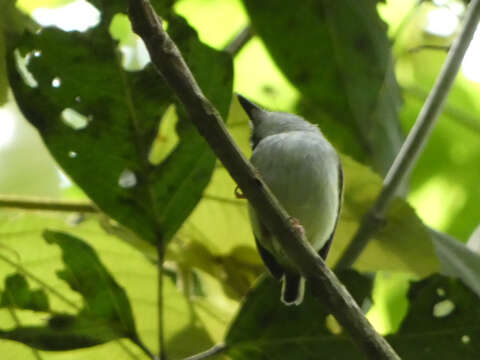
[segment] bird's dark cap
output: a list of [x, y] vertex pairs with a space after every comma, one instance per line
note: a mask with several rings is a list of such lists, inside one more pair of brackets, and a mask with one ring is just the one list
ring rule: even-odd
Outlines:
[[260, 107], [246, 98], [241, 95], [237, 93], [236, 95], [241, 105], [250, 118], [251, 119], [255, 118], [254, 114], [258, 112], [263, 112], [264, 110]]

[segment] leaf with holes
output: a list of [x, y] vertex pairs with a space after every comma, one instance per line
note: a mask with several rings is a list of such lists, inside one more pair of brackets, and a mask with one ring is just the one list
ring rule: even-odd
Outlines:
[[[209, 181], [215, 164], [214, 154], [185, 115], [185, 111], [178, 107], [179, 120], [176, 129], [179, 141], [158, 165], [148, 161], [152, 145], [158, 138], [157, 133], [163, 114], [174, 100], [173, 94], [151, 65], [138, 72], [127, 71], [122, 67], [116, 43], [108, 34], [108, 22], [112, 14], [107, 12], [98, 26], [84, 33], [72, 32], [68, 33], [49, 27], [37, 34], [25, 33], [9, 53], [8, 66], [10, 81], [15, 97], [24, 115], [38, 130], [52, 155], [66, 172], [103, 211], [150, 242], [169, 241], [199, 201], [203, 190]], [[171, 16], [169, 20], [169, 32], [181, 49], [201, 86], [223, 116], [227, 115], [232, 91], [232, 65], [229, 55], [214, 50], [200, 43], [196, 34], [183, 19]], [[160, 136], [175, 136], [172, 132]]]
[[[261, 281], [248, 296], [236, 318], [232, 323], [225, 340], [228, 347], [227, 354], [234, 360], [245, 359], [318, 359], [320, 353], [322, 359], [350, 359], [357, 358], [359, 352], [349, 338], [342, 334], [338, 334], [331, 325], [328, 309], [307, 291], [303, 303], [299, 306], [287, 307], [280, 302], [280, 286], [278, 282], [269, 277]], [[369, 298], [372, 288], [372, 279], [351, 271], [341, 273], [340, 278], [360, 305], [365, 301], [370, 302]]]
[[465, 286], [460, 280], [448, 278], [440, 275], [434, 275], [424, 280], [412, 283], [409, 292], [409, 311], [397, 333], [389, 336], [388, 339], [403, 359], [420, 359], [424, 360], [443, 359], [452, 359], [473, 360], [477, 359], [480, 352], [480, 298]]

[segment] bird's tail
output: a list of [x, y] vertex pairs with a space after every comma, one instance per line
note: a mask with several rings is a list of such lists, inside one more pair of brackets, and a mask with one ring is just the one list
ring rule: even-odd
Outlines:
[[281, 301], [286, 305], [300, 305], [303, 301], [305, 289], [305, 279], [297, 273], [285, 273], [282, 278], [282, 282]]

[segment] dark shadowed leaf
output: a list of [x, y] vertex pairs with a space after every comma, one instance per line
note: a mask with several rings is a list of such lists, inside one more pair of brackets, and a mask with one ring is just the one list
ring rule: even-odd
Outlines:
[[[228, 346], [228, 355], [235, 359], [318, 359], [320, 353], [322, 359], [353, 359], [358, 350], [345, 334], [334, 335], [327, 326], [328, 311], [322, 303], [307, 291], [304, 301], [300, 306], [287, 307], [280, 302], [280, 284], [269, 277], [264, 279], [251, 291], [231, 327], [226, 337], [226, 342]], [[369, 298], [372, 287], [372, 280], [350, 270], [341, 274], [340, 278], [360, 305]]]
[[[37, 128], [51, 153], [64, 170], [105, 213], [134, 231], [144, 239], [152, 243], [169, 240], [197, 204], [213, 170], [215, 157], [203, 139], [197, 132], [180, 107], [178, 113], [180, 117], [177, 127], [179, 142], [160, 164], [153, 164], [148, 161], [153, 142], [164, 137], [174, 136], [173, 132], [157, 136], [160, 121], [165, 111], [174, 100], [172, 92], [151, 65], [139, 72], [129, 72], [122, 68], [116, 43], [108, 34], [108, 22], [114, 10], [108, 7], [101, 24], [86, 33], [65, 32], [49, 27], [38, 34], [26, 33], [18, 42], [17, 49], [9, 54], [9, 71], [10, 81], [16, 100], [27, 119]], [[231, 98], [232, 76], [231, 59], [227, 54], [216, 51], [200, 43], [194, 30], [181, 18], [171, 16], [169, 20], [169, 29], [206, 94], [225, 118]], [[22, 78], [27, 73], [18, 70], [19, 56], [26, 57], [28, 71], [33, 80], [28, 85]]]
[[[232, 359], [319, 359], [331, 360], [364, 359], [363, 355], [353, 344], [345, 332], [333, 334], [326, 325], [328, 312], [319, 300], [308, 294], [300, 307], [285, 307], [279, 300], [279, 284], [268, 277], [252, 290], [225, 338], [229, 348], [227, 352]], [[458, 280], [438, 275], [434, 275], [424, 280], [412, 283], [409, 292], [409, 311], [397, 333], [388, 335], [387, 339], [403, 359], [477, 359], [479, 351], [480, 329], [480, 299]], [[351, 272], [339, 277], [359, 303], [368, 298], [371, 291], [371, 282], [364, 276]]]
[[46, 293], [42, 290], [31, 290], [27, 281], [23, 275], [17, 273], [7, 277], [5, 280], [5, 285], [4, 289], [0, 294], [0, 307], [12, 307], [22, 309], [27, 309], [37, 311], [49, 311], [49, 302]]
[[451, 279], [438, 274], [421, 281], [412, 284], [409, 293], [409, 311], [398, 332], [394, 335], [389, 336], [388, 339], [403, 359], [420, 359], [425, 360], [450, 359], [475, 360], [480, 352], [480, 299], [459, 280]]
[[351, 0], [338, 2], [310, 0], [299, 3], [292, 1], [288, 2], [243, 0], [256, 32], [262, 39], [274, 60], [284, 74], [299, 90], [303, 97], [301, 111], [310, 121], [318, 123], [335, 144], [339, 146], [341, 151], [357, 159], [364, 159], [383, 175], [388, 169], [403, 140], [397, 117], [397, 111], [400, 101], [398, 87], [393, 70], [390, 45], [386, 33], [386, 26], [379, 18], [374, 0]]

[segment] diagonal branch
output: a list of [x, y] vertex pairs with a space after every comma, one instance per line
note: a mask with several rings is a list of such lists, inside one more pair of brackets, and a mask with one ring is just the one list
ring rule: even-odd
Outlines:
[[406, 139], [385, 178], [383, 187], [374, 205], [365, 216], [352, 241], [336, 265], [339, 269], [351, 267], [368, 243], [369, 239], [376, 233], [383, 224], [383, 220], [395, 196], [398, 189], [406, 175], [411, 171], [423, 149], [443, 108], [445, 101], [452, 86], [466, 52], [475, 32], [480, 16], [480, 0], [472, 0], [467, 10], [463, 27], [460, 34], [453, 43], [448, 55], [435, 84], [418, 116], [414, 126]]
[[129, 14], [133, 29], [144, 40], [153, 62], [185, 107], [198, 130], [205, 138], [250, 202], [261, 216], [262, 221], [271, 232], [275, 234], [285, 251], [303, 274], [313, 285], [316, 294], [330, 309], [339, 322], [350, 334], [353, 341], [372, 359], [400, 359], [391, 347], [374, 329], [362, 313], [355, 301], [304, 238], [292, 226], [288, 215], [272, 194], [258, 174], [241, 152], [226, 129], [220, 115], [203, 94], [175, 44], [164, 30], [161, 21], [155, 13], [148, 0], [130, 0]]

